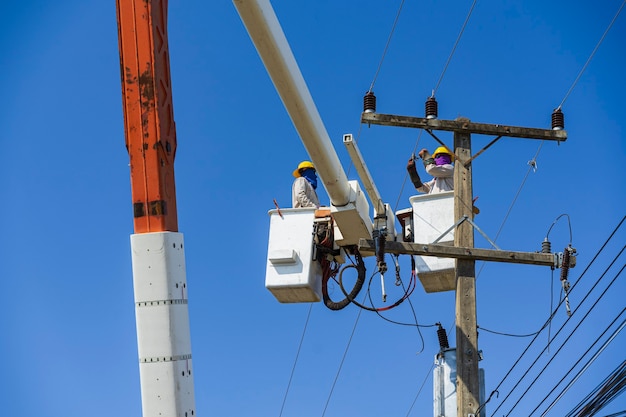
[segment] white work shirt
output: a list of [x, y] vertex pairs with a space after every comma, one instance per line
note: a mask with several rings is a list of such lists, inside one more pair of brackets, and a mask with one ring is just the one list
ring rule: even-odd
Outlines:
[[292, 187], [292, 204], [293, 208], [312, 207], [318, 208], [320, 205], [318, 197], [315, 190], [306, 178], [302, 177], [299, 177], [294, 180]]
[[454, 171], [454, 165], [451, 164], [437, 165], [433, 163], [426, 166], [426, 172], [434, 177], [433, 179], [425, 183], [416, 190], [426, 193], [437, 193], [446, 191], [450, 191], [454, 189], [454, 183], [453, 179]]

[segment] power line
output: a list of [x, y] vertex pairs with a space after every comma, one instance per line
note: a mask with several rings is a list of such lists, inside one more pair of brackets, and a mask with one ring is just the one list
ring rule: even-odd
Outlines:
[[392, 36], [395, 30], [402, 8], [404, 4], [404, 0], [402, 0], [400, 5], [393, 23], [392, 28], [389, 35], [378, 66], [368, 92], [372, 92], [375, 83], [378, 75], [382, 66], [383, 61], [385, 57], [389, 46], [391, 41]]
[[435, 365], [433, 363], [430, 368], [427, 372], [423, 381], [416, 395], [415, 396], [413, 401], [406, 415], [406, 417], [408, 417], [410, 414], [422, 390], [428, 378], [432, 372]]
[[573, 379], [562, 391], [559, 395], [542, 414], [542, 417], [546, 415], [546, 413], [550, 411], [556, 402], [558, 402], [567, 391], [579, 378], [597, 358], [604, 350], [614, 339], [617, 335], [624, 327], [626, 325], [626, 321], [622, 321], [622, 323], [620, 326], [602, 346], [586, 364], [577, 374]]
[[[408, 410], [406, 416], [407, 417], [409, 416], [422, 390], [425, 384], [432, 372], [435, 366], [435, 365], [434, 361], [433, 363], [428, 371], [427, 371], [423, 381]], [[451, 332], [455, 327], [453, 322], [450, 327], [447, 331], [447, 336], [449, 337], [451, 333]]]
[[353, 337], [358, 323], [361, 315], [362, 310], [360, 308], [347, 344], [345, 349], [332, 385], [325, 405], [322, 413], [322, 417], [325, 415], [327, 409], [329, 404], [336, 384], [344, 362], [348, 352]]
[[463, 34], [471, 15], [474, 8], [478, 0], [474, 0], [469, 11], [458, 36], [454, 44], [450, 54], [444, 66], [444, 68], [432, 92], [433, 97], [434, 96], [440, 85], [447, 69], [453, 56]]
[[[588, 416], [589, 413], [596, 413], [611, 402], [616, 397], [626, 388], [626, 361], [622, 361], [622, 363], [575, 407], [565, 417], [575, 417]], [[615, 416], [626, 411], [611, 415]]]
[[623, 410], [609, 415], [603, 416], [606, 417], [622, 417], [626, 416], [626, 410]]
[[626, 410], [623, 410], [612, 414], [603, 416], [604, 417], [625, 417], [626, 415]]
[[559, 110], [563, 105], [569, 96], [575, 86], [586, 69], [594, 55], [606, 36], [609, 31], [616, 20], [622, 9], [626, 3], [626, 0], [624, 0], [610, 23], [597, 44], [581, 70], [570, 88], [565, 95], [558, 107]]
[[[623, 309], [597, 338], [570, 368], [558, 382], [529, 414], [529, 417], [533, 415], [539, 408], [550, 396], [557, 388], [582, 360], [589, 352], [600, 340], [623, 314], [626, 309]], [[552, 408], [552, 405], [556, 403], [573, 382], [567, 386], [542, 415], [543, 415]], [[620, 328], [614, 333], [604, 345], [604, 347], [619, 333], [626, 323], [626, 321], [622, 321]], [[588, 364], [594, 360], [597, 355], [591, 358], [593, 359]], [[585, 367], [581, 372], [584, 371]]]
[[[474, 0], [467, 15], [459, 33], [450, 53], [445, 63], [442, 71], [435, 86], [432, 91], [433, 98], [440, 85], [446, 72], [457, 47], [459, 43], [470, 18], [476, 4], [478, 0]], [[405, 174], [404, 180], [400, 190], [396, 204], [394, 210], [396, 210], [398, 206], [408, 175], [409, 174]], [[423, 130], [420, 130], [413, 149], [413, 156], [417, 149]]]
[[[529, 167], [510, 205], [494, 238], [494, 242], [496, 242], [501, 233], [508, 218], [526, 182], [531, 170], [536, 166], [536, 160], [540, 152], [544, 142], [542, 139], [534, 156], [528, 163]], [[486, 262], [483, 262], [477, 274], [477, 278], [478, 277], [486, 264]]]
[[[520, 335], [494, 331], [481, 327], [482, 330], [491, 333], [505, 336], [516, 337], [529, 337], [537, 334], [543, 330], [547, 324], [550, 330], [552, 319], [551, 318], [536, 332]], [[530, 172], [530, 167], [525, 177], [500, 227], [495, 237], [494, 242], [497, 240], [509, 214], [519, 195], [528, 175]], [[568, 214], [565, 213], [558, 216], [553, 222], [546, 234], [546, 241], [551, 230], [560, 218], [567, 217], [569, 229], [569, 237], [570, 235], [569, 245], [572, 245], [572, 233], [571, 222]], [[553, 312], [553, 284], [552, 286], [554, 270], [553, 268], [550, 282], [551, 284], [550, 288], [551, 292], [550, 303], [550, 307], [549, 311]], [[543, 143], [543, 140], [542, 143], [539, 147], [532, 161], [536, 159]], [[483, 263], [478, 274], [479, 275], [486, 263]], [[548, 340], [550, 340], [550, 331], [548, 333]]]
[[[620, 271], [615, 276], [576, 326], [571, 332], [556, 352], [520, 397], [507, 414], [507, 417], [510, 413], [517, 405], [547, 367], [558, 354], [580, 326], [584, 322], [591, 312], [617, 279], [626, 266], [625, 264]], [[493, 414], [502, 406], [527, 375], [537, 362], [546, 349], [545, 347], [533, 362], [519, 379], [518, 381], [496, 409]], [[576, 313], [606, 273], [617, 259], [623, 252], [625, 248], [624, 246], [620, 252], [598, 280], [585, 296], [579, 305], [572, 314], [572, 317]], [[554, 340], [569, 321], [568, 318], [563, 324], [551, 340]]]
[[[608, 237], [600, 248], [596, 253], [578, 279], [571, 288], [570, 293], [575, 288], [582, 278], [590, 268], [598, 257], [602, 252], [619, 229], [626, 219], [626, 216], [624, 216]], [[512, 366], [498, 384], [494, 390], [498, 390], [504, 382], [509, 376], [515, 368], [531, 347], [538, 336], [538, 333], [529, 343], [524, 350], [516, 360]], [[556, 312], [561, 305], [563, 301], [561, 301], [551, 315], [548, 320], [551, 320], [556, 313]]]
[[282, 416], [287, 397], [293, 377], [298, 360], [301, 349], [303, 344], [304, 338], [310, 317], [313, 305], [313, 303], [311, 303], [308, 311], [305, 323], [300, 341], [294, 361], [286, 390], [283, 400], [279, 416]]

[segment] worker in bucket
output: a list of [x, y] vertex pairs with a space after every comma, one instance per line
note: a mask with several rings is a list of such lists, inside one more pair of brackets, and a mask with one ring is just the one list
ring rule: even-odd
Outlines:
[[454, 190], [454, 183], [453, 179], [454, 171], [454, 164], [453, 166], [454, 155], [445, 147], [442, 146], [437, 148], [431, 157], [427, 149], [422, 149], [418, 154], [424, 165], [426, 172], [434, 178], [423, 184], [415, 167], [415, 156], [413, 155], [409, 160], [407, 166], [407, 170], [413, 184], [418, 191], [429, 194]]
[[314, 207], [319, 209], [320, 203], [316, 191], [318, 178], [313, 163], [309, 161], [302, 161], [293, 172], [295, 179], [292, 186], [292, 200], [293, 208]]

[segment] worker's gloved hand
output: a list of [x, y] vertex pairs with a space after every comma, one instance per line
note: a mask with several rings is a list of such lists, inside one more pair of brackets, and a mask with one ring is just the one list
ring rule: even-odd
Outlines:
[[410, 158], [407, 164], [407, 171], [415, 188], [417, 189], [421, 187], [423, 185], [415, 167], [415, 160], [412, 156], [412, 158]]
[[428, 165], [435, 163], [433, 158], [427, 149], [422, 149], [418, 154], [419, 156], [422, 160], [425, 167]]

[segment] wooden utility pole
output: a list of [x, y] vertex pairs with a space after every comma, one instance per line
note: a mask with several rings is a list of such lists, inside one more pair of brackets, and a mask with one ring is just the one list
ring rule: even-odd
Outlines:
[[[553, 129], [549, 130], [478, 123], [473, 123], [464, 117], [452, 121], [381, 114], [367, 112], [362, 114], [361, 123], [403, 127], [422, 128], [432, 135], [433, 130], [453, 131], [454, 135], [455, 168], [454, 177], [454, 217], [457, 223], [453, 248], [437, 245], [409, 244], [401, 242], [387, 242], [386, 251], [396, 253], [405, 253], [456, 258], [456, 349], [457, 371], [456, 389], [457, 399], [457, 417], [479, 417], [476, 413], [480, 406], [477, 333], [475, 260], [479, 259], [483, 260], [557, 266], [557, 257], [550, 254], [540, 254], [494, 250], [475, 249], [473, 223], [460, 219], [473, 219], [472, 162], [477, 156], [503, 136], [545, 140], [566, 141], [567, 135], [564, 130]], [[471, 154], [471, 133], [479, 134], [496, 135], [497, 137], [475, 155]], [[374, 241], [362, 239], [359, 244], [361, 250], [370, 252], [374, 250]]]
[[[456, 346], [457, 368], [456, 390], [457, 396], [457, 406], [460, 417], [475, 412], [479, 406], [478, 350], [477, 339], [477, 334], [475, 270], [475, 259], [457, 259], [455, 272], [456, 284]], [[473, 217], [472, 207], [473, 201], [471, 162], [467, 167], [461, 162], [471, 159], [471, 138], [470, 133], [454, 131], [454, 148], [456, 157], [459, 162], [455, 163], [454, 182], [454, 219], [459, 219], [464, 216]], [[456, 247], [474, 248], [474, 237], [472, 225], [467, 222], [463, 222], [456, 228], [454, 242]]]

